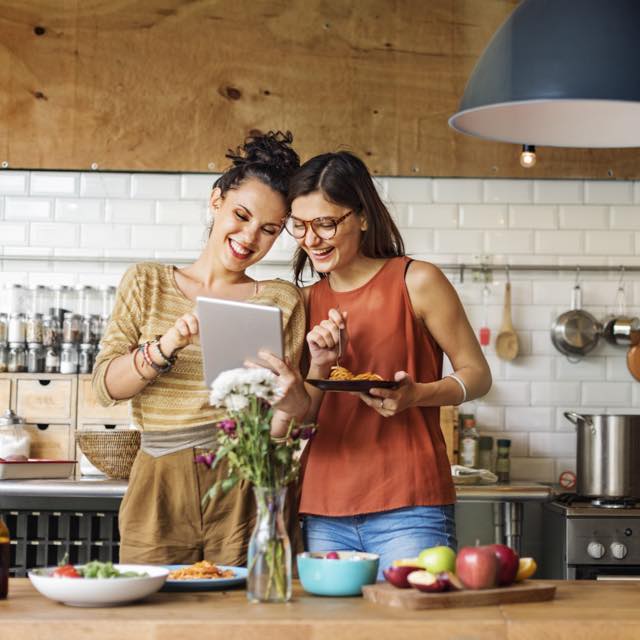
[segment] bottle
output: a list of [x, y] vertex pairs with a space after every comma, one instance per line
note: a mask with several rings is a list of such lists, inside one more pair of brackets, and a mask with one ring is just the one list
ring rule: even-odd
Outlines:
[[8, 598], [8, 586], [10, 559], [10, 541], [9, 530], [4, 522], [0, 517], [0, 600]]
[[493, 461], [493, 437], [489, 436], [480, 436], [479, 441], [479, 450], [478, 467], [481, 469], [486, 469], [492, 472], [494, 468]]
[[479, 440], [479, 436], [473, 416], [468, 416], [464, 418], [461, 437], [460, 456], [462, 465], [467, 467], [478, 468]]
[[24, 342], [19, 342], [15, 343], [9, 343], [9, 346], [7, 360], [7, 372], [12, 373], [19, 373], [27, 371], [27, 353]]
[[40, 373], [44, 372], [45, 364], [45, 350], [40, 342], [33, 342], [28, 344], [27, 361], [27, 372], [32, 373]]
[[507, 439], [497, 439], [497, 446], [496, 473], [499, 483], [509, 483], [510, 479], [510, 452], [511, 440]]
[[75, 344], [70, 342], [63, 342], [60, 354], [60, 368], [59, 370], [61, 374], [76, 374], [78, 371], [78, 351]]

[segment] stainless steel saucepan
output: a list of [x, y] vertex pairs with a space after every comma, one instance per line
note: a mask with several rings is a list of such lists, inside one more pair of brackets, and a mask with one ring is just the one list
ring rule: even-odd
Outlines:
[[597, 346], [602, 330], [602, 326], [594, 316], [581, 308], [582, 300], [582, 294], [580, 285], [576, 283], [572, 292], [571, 310], [563, 313], [554, 321], [551, 330], [551, 340], [556, 349], [571, 359], [579, 359], [591, 351]]

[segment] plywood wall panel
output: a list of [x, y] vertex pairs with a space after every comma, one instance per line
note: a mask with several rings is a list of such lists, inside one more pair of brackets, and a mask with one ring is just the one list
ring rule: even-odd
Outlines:
[[533, 177], [639, 177], [638, 151], [540, 149], [540, 162], [532, 171], [519, 168], [515, 146], [485, 142], [454, 133], [446, 123], [456, 108], [467, 78], [492, 33], [515, 6], [518, 0], [163, 0], [0, 0], [0, 159], [13, 168], [89, 169], [94, 164], [105, 170], [216, 171], [227, 165], [223, 154], [252, 130], [292, 129], [302, 158], [331, 149], [348, 148], [363, 156], [375, 173], [389, 175]]

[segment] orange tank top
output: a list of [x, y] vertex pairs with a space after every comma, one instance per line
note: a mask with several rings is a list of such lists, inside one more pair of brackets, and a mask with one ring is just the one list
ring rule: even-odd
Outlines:
[[[318, 417], [318, 431], [306, 450], [300, 509], [300, 513], [330, 516], [345, 516], [384, 511], [406, 507], [452, 504], [456, 500], [443, 434], [439, 427], [439, 407], [413, 407], [386, 419], [351, 394], [331, 392], [324, 395]], [[442, 375], [442, 351], [413, 310], [405, 282], [405, 273], [410, 258], [391, 258], [365, 285], [349, 292], [334, 292], [326, 278], [311, 286], [309, 302], [309, 324], [313, 327], [327, 317], [330, 307], [348, 311], [347, 328], [349, 342], [339, 363], [355, 373], [371, 371], [391, 380], [396, 371], [406, 370], [416, 382], [438, 381]]]

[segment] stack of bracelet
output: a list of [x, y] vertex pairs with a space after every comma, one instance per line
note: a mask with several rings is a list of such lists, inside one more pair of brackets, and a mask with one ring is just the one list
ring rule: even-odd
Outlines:
[[[177, 358], [174, 352], [168, 358], [162, 351], [159, 340], [157, 337], [154, 341], [147, 341], [132, 351], [132, 365], [139, 379], [151, 383], [155, 380], [156, 376], [150, 377], [145, 376], [143, 372], [138, 366], [136, 360], [137, 354], [140, 353], [143, 359], [142, 366], [143, 370], [147, 365], [158, 374], [166, 373], [172, 369]], [[157, 364], [151, 357], [151, 347], [155, 347], [157, 352], [164, 362], [164, 365]]]

